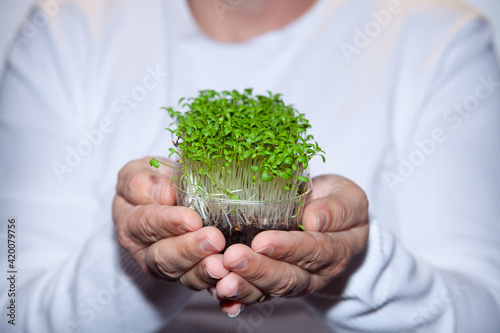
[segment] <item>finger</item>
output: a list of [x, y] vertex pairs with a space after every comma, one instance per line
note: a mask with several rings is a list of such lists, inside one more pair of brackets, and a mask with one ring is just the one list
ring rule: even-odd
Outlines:
[[217, 281], [223, 278], [230, 273], [223, 265], [222, 260], [222, 254], [213, 254], [205, 258], [186, 273], [179, 278], [180, 282], [187, 287], [194, 290], [203, 290], [216, 285]]
[[[316, 286], [311, 284], [311, 275], [306, 271], [297, 266], [281, 261], [275, 260], [266, 256], [256, 253], [248, 247], [240, 244], [230, 246], [225, 252], [223, 259], [224, 266], [229, 270], [235, 273], [266, 294], [273, 297], [292, 296], [298, 295], [309, 288], [313, 288]], [[226, 282], [224, 279], [218, 282], [217, 287], [223, 288], [222, 284]]]
[[231, 318], [235, 318], [236, 317], [244, 310], [245, 306], [246, 305], [239, 302], [224, 300], [219, 303], [219, 305], [221, 310], [225, 313]]
[[[135, 205], [156, 203], [166, 205], [175, 205], [176, 199], [176, 194], [170, 185], [170, 176], [173, 168], [163, 167], [157, 169], [149, 165], [149, 159], [146, 158], [130, 162], [121, 169], [118, 175], [118, 180], [116, 188], [117, 194], [123, 197], [129, 202]], [[168, 165], [173, 165], [173, 161], [165, 160]]]
[[239, 275], [233, 272], [231, 272], [222, 279], [217, 283], [214, 295], [220, 300], [226, 300], [241, 303], [251, 304], [257, 302], [264, 300], [267, 296], [259, 289]]
[[332, 231], [342, 231], [347, 230], [356, 226], [368, 223], [368, 201], [363, 190], [355, 184], [347, 179], [339, 176], [329, 175], [313, 178], [313, 190], [305, 206], [301, 222], [305, 230], [325, 232]]
[[147, 205], [133, 206], [120, 196], [116, 196], [113, 205], [114, 219], [119, 240], [121, 245], [128, 249], [133, 245], [146, 246], [164, 238], [185, 234], [186, 232], [200, 230], [203, 225], [201, 218], [196, 212], [186, 207], [166, 206], [151, 204]]
[[194, 232], [190, 232], [179, 236], [166, 238], [159, 241], [148, 247], [145, 257], [146, 265], [155, 276], [173, 279], [179, 278], [205, 258], [213, 254], [220, 253], [225, 245], [225, 239], [222, 233], [216, 227], [206, 227]]
[[350, 229], [346, 231], [322, 233], [318, 232], [287, 231], [266, 231], [259, 234], [255, 237], [252, 243], [252, 249], [256, 252], [267, 256], [273, 259], [283, 261], [297, 266], [307, 271], [333, 277], [341, 273], [346, 267], [351, 257], [361, 251], [364, 247], [366, 243], [368, 235], [368, 225]]

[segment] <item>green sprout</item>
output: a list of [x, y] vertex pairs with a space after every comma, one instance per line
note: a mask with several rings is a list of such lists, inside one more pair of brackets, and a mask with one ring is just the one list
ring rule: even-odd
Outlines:
[[[312, 156], [319, 155], [325, 161], [324, 153], [311, 135], [307, 135], [307, 129], [311, 127], [308, 120], [291, 105], [286, 105], [279, 94], [274, 95], [269, 91], [267, 96], [258, 95], [254, 96], [251, 89], [246, 89], [242, 94], [235, 90], [218, 92], [211, 90], [200, 91], [198, 97], [179, 100], [179, 107], [187, 111], [181, 112], [170, 107], [164, 108], [175, 121], [166, 129], [172, 133], [174, 148], [170, 148], [170, 156], [178, 155], [188, 189], [192, 194], [208, 196], [226, 196], [233, 200], [260, 201], [277, 201], [296, 197], [302, 194], [305, 188], [302, 184], [309, 181], [308, 166]], [[150, 164], [157, 168], [161, 162], [152, 158]]]

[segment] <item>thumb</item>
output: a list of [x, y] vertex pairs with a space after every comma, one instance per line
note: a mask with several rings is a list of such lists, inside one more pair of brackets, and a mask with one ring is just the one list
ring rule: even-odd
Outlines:
[[332, 175], [327, 175], [314, 179], [314, 189], [312, 194], [305, 207], [302, 219], [302, 224], [308, 231], [331, 232], [348, 230], [358, 225], [366, 223], [368, 216], [368, 201], [363, 190], [354, 183], [343, 177]]
[[130, 162], [121, 169], [118, 176], [117, 188], [117, 195], [121, 196], [133, 205], [139, 205], [155, 203], [165, 205], [175, 205], [176, 201], [176, 194], [170, 185], [170, 176], [151, 167], [146, 159], [141, 159]]
[[158, 179], [160, 180], [152, 185], [151, 190], [151, 197], [154, 202], [161, 205], [168, 205], [173, 206], [176, 202], [176, 194], [171, 185], [169, 179], [162, 179]]

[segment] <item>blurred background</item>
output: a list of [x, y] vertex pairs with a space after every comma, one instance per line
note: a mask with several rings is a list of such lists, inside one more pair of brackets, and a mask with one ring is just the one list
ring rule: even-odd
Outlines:
[[[35, 0], [0, 0], [0, 64], [3, 64], [5, 53], [5, 48], [11, 39], [14, 32], [31, 4], [35, 2]], [[494, 29], [497, 48], [497, 54], [500, 54], [499, 50], [500, 42], [500, 0], [463, 0], [480, 10], [489, 20]], [[68, 0], [40, 0], [43, 1], [64, 3]], [[167, 2], [172, 0], [163, 0]]]

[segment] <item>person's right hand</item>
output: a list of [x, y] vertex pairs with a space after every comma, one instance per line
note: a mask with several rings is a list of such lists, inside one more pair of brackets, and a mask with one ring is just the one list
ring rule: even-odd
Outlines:
[[[186, 207], [176, 207], [176, 194], [169, 184], [172, 169], [168, 167], [162, 167], [158, 170], [149, 166], [149, 158], [131, 161], [121, 169], [118, 176], [117, 191], [113, 204], [113, 219], [115, 223], [118, 241], [133, 257], [146, 273], [158, 278], [168, 280], [178, 280], [189, 289], [200, 290], [215, 286], [218, 280], [226, 276], [229, 272], [223, 265], [221, 252], [225, 245], [224, 235], [215, 227], [203, 227], [201, 217], [194, 211]], [[172, 165], [171, 161], [163, 159], [163, 162]]]

